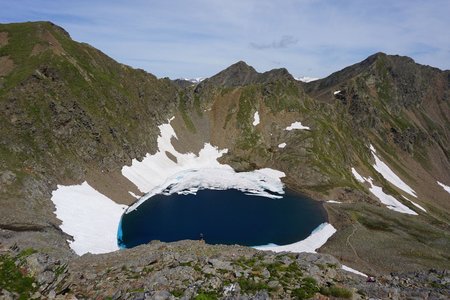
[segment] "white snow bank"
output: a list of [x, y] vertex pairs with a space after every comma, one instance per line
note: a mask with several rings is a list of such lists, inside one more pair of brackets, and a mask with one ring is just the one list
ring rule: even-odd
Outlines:
[[133, 211], [144, 202], [156, 194], [160, 194], [169, 195], [174, 193], [183, 194], [195, 194], [198, 190], [205, 189], [221, 190], [232, 189], [237, 189], [249, 195], [261, 196], [271, 198], [282, 198], [281, 194], [284, 194], [283, 185], [280, 178], [284, 177], [284, 173], [269, 169], [261, 169], [250, 172], [236, 172], [232, 169], [210, 168], [203, 168], [201, 169], [192, 169], [179, 172], [171, 176], [162, 184], [154, 188], [127, 209], [126, 213]]
[[332, 93], [335, 95], [336, 95], [342, 92], [340, 91], [342, 90], [337, 90]]
[[195, 84], [199, 83], [207, 78], [202, 77], [198, 77], [196, 78], [183, 78], [183, 80], [188, 81]]
[[443, 189], [449, 193], [450, 193], [450, 186], [448, 186], [438, 181], [437, 182]]
[[370, 144], [370, 148], [373, 155], [375, 159], [375, 163], [373, 166], [385, 179], [402, 190], [411, 195], [415, 197], [417, 197], [415, 191], [398, 177], [380, 158], [376, 155], [376, 151], [374, 147]]
[[346, 271], [351, 272], [358, 275], [365, 277], [369, 277], [367, 275], [361, 272], [349, 267], [345, 265], [342, 265], [342, 269]]
[[308, 82], [315, 81], [321, 78], [310, 77], [306, 76], [301, 76], [299, 77], [294, 77], [295, 80], [304, 82]]
[[426, 209], [421, 206], [413, 201], [402, 195], [402, 197], [410, 202], [415, 206], [421, 210], [425, 212], [427, 212]]
[[374, 195], [384, 204], [390, 209], [398, 212], [413, 215], [417, 215], [417, 213], [406, 206], [392, 196], [387, 194], [383, 192], [382, 188], [373, 184], [373, 179], [370, 177], [366, 178], [360, 175], [356, 170], [357, 169], [352, 168], [352, 172], [354, 177], [360, 182], [365, 183], [365, 182], [369, 183], [370, 187], [369, 186], [369, 191]]
[[287, 245], [279, 246], [275, 244], [271, 244], [260, 246], [252, 247], [259, 250], [279, 252], [293, 252], [298, 253], [303, 252], [316, 253], [315, 249], [316, 250], [325, 244], [328, 239], [337, 231], [331, 224], [327, 223], [323, 223], [317, 227], [307, 238], [301, 241]]
[[254, 125], [252, 126], [257, 126], [260, 122], [259, 112], [257, 110], [254, 114], [254, 120], [252, 124]]
[[[235, 172], [231, 166], [219, 163], [217, 159], [227, 152], [227, 149], [220, 150], [207, 143], [200, 151], [198, 156], [192, 153], [183, 154], [176, 151], [171, 143], [171, 139], [176, 137], [175, 133], [170, 123], [159, 126], [161, 133], [157, 140], [159, 150], [153, 155], [149, 154], [140, 162], [134, 159], [131, 166], [124, 166], [121, 173], [135, 184], [141, 192], [148, 193], [126, 211], [132, 211], [155, 194], [190, 193], [195, 193], [200, 189], [237, 189], [249, 194], [273, 198], [280, 198], [282, 197], [271, 193], [283, 194], [283, 184], [280, 179], [286, 175], [282, 172], [271, 169], [262, 169], [249, 172]], [[166, 152], [170, 153], [176, 158], [176, 162], [167, 156]]]
[[325, 202], [330, 203], [339, 204], [343, 202], [333, 200], [329, 200]]
[[118, 204], [94, 189], [86, 181], [80, 185], [64, 186], [58, 185], [56, 190], [52, 192], [52, 200], [56, 208], [55, 214], [62, 222], [60, 228], [66, 233], [74, 237], [74, 241], [69, 241], [70, 246], [79, 256], [89, 252], [94, 254], [111, 252], [119, 249], [117, 243], [117, 231], [121, 216], [127, 206]]
[[285, 128], [287, 129], [284, 129], [290, 131], [295, 129], [306, 130], [310, 130], [310, 127], [306, 126], [303, 126], [302, 123], [297, 121], [298, 122], [294, 122], [289, 126]]
[[286, 143], [282, 143], [278, 145], [278, 148], [285, 148], [287, 144]]

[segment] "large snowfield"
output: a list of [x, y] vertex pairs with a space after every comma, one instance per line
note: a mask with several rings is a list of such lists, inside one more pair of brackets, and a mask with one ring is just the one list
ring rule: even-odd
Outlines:
[[127, 206], [118, 204], [94, 189], [86, 181], [80, 185], [76, 185], [66, 186], [58, 185], [57, 190], [53, 191], [51, 198], [56, 208], [56, 216], [62, 221], [61, 228], [64, 232], [72, 236], [74, 240], [69, 242], [70, 247], [79, 255], [89, 252], [94, 254], [111, 252], [119, 249], [117, 243], [117, 231], [121, 216]]

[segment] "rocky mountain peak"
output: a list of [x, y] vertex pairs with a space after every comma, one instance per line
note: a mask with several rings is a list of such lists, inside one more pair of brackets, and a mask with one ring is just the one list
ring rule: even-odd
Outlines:
[[279, 69], [274, 69], [260, 74], [259, 82], [263, 83], [278, 80], [286, 80], [284, 79], [291, 80], [295, 80], [294, 78], [289, 72], [286, 68], [277, 68]]
[[266, 83], [275, 81], [280, 80], [295, 80], [293, 76], [289, 73], [287, 69], [283, 68], [275, 69], [262, 73], [257, 72], [254, 68], [243, 61], [239, 61], [205, 81], [206, 84], [217, 86], [230, 87], [244, 86], [249, 84]]
[[216, 85], [220, 85], [226, 87], [233, 87], [246, 85], [254, 82], [257, 77], [259, 73], [252, 67], [247, 64], [243, 61], [239, 61], [205, 81], [211, 84]]

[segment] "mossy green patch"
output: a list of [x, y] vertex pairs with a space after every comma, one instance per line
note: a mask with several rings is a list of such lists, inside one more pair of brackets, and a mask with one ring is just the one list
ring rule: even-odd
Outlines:
[[13, 257], [7, 254], [0, 255], [0, 287], [5, 290], [19, 294], [19, 299], [29, 299], [36, 289], [32, 284], [36, 281], [32, 276], [27, 273], [27, 270], [23, 266], [24, 262], [23, 261], [26, 257], [34, 253], [34, 250], [30, 249], [32, 250], [27, 250], [21, 253], [16, 257]]
[[240, 277], [237, 281], [242, 291], [243, 292], [247, 294], [253, 294], [259, 291], [264, 290], [268, 290], [269, 288], [267, 284], [261, 281], [257, 282], [251, 279], [241, 278]]
[[345, 288], [334, 285], [330, 287], [322, 287], [320, 288], [320, 292], [322, 295], [348, 299], [352, 297], [353, 295], [353, 293], [349, 290]]
[[289, 112], [298, 111], [301, 109], [301, 105], [300, 101], [301, 97], [300, 91], [296, 83], [290, 80], [277, 80], [277, 81], [268, 83], [260, 87], [263, 98], [264, 104], [271, 109], [272, 112], [275, 113], [282, 111], [291, 111]]
[[296, 299], [307, 299], [311, 298], [319, 291], [319, 287], [316, 280], [314, 278], [310, 277], [306, 277], [302, 279], [300, 284], [300, 288], [294, 289], [292, 292], [293, 297]]
[[217, 300], [219, 297], [218, 293], [214, 291], [204, 291], [200, 290], [196, 296], [195, 295], [194, 300]]

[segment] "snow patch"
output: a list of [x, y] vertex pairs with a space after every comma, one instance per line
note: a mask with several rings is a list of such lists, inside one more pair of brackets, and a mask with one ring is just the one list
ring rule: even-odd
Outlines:
[[280, 246], [275, 244], [271, 244], [260, 246], [252, 247], [259, 250], [279, 252], [292, 252], [299, 253], [303, 252], [316, 253], [316, 250], [325, 244], [328, 239], [337, 231], [331, 224], [327, 223], [322, 223], [305, 239], [301, 241], [294, 243], [286, 245]]
[[254, 125], [252, 126], [257, 126], [260, 122], [259, 112], [257, 110], [254, 114], [254, 120], [252, 124]]
[[370, 148], [373, 155], [375, 159], [375, 163], [373, 166], [377, 172], [378, 172], [388, 181], [400, 189], [409, 194], [415, 197], [417, 197], [415, 191], [398, 177], [380, 158], [376, 155], [376, 151], [374, 147], [370, 144]]
[[285, 148], [287, 144], [286, 143], [282, 143], [278, 145], [278, 148]]
[[426, 209], [421, 206], [413, 201], [402, 195], [402, 197], [410, 202], [415, 206], [421, 210], [425, 212], [427, 212]]
[[298, 122], [293, 122], [290, 126], [286, 127], [286, 129], [284, 130], [290, 131], [295, 129], [304, 130], [310, 130], [310, 127], [306, 126], [303, 126], [302, 123], [297, 121]]
[[369, 277], [367, 275], [361, 272], [349, 267], [345, 265], [342, 265], [342, 269], [346, 271], [351, 272], [358, 275], [365, 277]]
[[56, 208], [55, 214], [62, 222], [60, 228], [66, 233], [73, 236], [74, 241], [68, 241], [71, 247], [79, 256], [89, 252], [95, 254], [111, 252], [119, 249], [117, 242], [117, 231], [120, 220], [126, 206], [118, 204], [94, 189], [86, 181], [80, 185], [76, 185], [66, 186], [58, 185], [56, 190], [52, 192], [52, 200]]
[[450, 193], [450, 186], [448, 186], [438, 181], [437, 182], [443, 189], [449, 193]]

